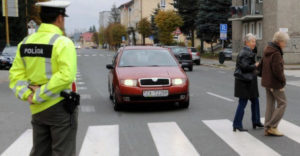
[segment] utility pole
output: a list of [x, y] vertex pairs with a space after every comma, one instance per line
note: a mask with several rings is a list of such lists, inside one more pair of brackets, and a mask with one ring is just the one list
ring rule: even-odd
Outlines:
[[5, 0], [5, 13], [6, 17], [5, 15], [6, 27], [6, 46], [10, 46], [9, 30], [9, 26], [8, 15], [8, 0]]

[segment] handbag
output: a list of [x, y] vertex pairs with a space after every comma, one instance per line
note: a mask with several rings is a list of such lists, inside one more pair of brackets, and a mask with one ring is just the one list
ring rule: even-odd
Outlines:
[[241, 69], [238, 67], [237, 67], [234, 73], [235, 78], [239, 80], [241, 80], [247, 82], [251, 82], [252, 81], [254, 77], [252, 73], [243, 73]]

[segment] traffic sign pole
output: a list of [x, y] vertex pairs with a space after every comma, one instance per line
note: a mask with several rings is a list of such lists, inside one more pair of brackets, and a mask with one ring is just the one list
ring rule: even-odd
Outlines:
[[8, 13], [8, 0], [4, 0], [5, 2], [5, 14], [6, 28], [6, 46], [10, 46], [9, 30], [9, 26]]

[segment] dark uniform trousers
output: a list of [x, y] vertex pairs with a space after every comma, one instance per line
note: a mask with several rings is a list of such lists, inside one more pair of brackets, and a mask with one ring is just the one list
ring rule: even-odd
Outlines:
[[32, 116], [33, 138], [33, 146], [31, 151], [30, 156], [75, 156], [76, 152], [76, 138], [78, 123], [78, 109], [71, 115], [65, 111], [63, 106], [63, 102], [59, 102], [46, 110], [36, 114]]

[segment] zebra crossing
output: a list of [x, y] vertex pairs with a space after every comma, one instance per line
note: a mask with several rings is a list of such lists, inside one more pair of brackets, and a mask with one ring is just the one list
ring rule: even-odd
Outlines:
[[[300, 71], [298, 70], [286, 70], [285, 73], [286, 76], [288, 76], [296, 78], [300, 78]], [[300, 80], [290, 80], [292, 81], [287, 81], [287, 84], [290, 85], [298, 87], [300, 87]]]
[[[146, 124], [150, 133], [154, 145], [159, 156], [201, 156], [201, 147], [196, 147], [191, 143], [190, 138], [186, 137], [184, 132], [176, 122], [154, 122]], [[221, 119], [219, 120], [203, 120], [202, 123], [212, 132], [231, 148], [239, 155], [246, 156], [250, 155], [277, 156], [282, 155], [275, 149], [273, 149], [261, 141], [264, 138], [258, 138], [252, 135], [248, 132], [232, 132], [232, 122], [227, 119]], [[118, 125], [94, 125], [88, 127], [80, 150], [79, 151], [79, 156], [118, 156], [123, 154], [120, 151], [120, 137], [119, 135], [122, 130]], [[12, 156], [29, 155], [32, 144], [32, 130], [29, 129], [19, 136], [0, 156]], [[280, 125], [279, 129], [284, 133], [286, 137], [300, 144], [300, 126], [294, 124], [288, 121], [283, 120]]]

